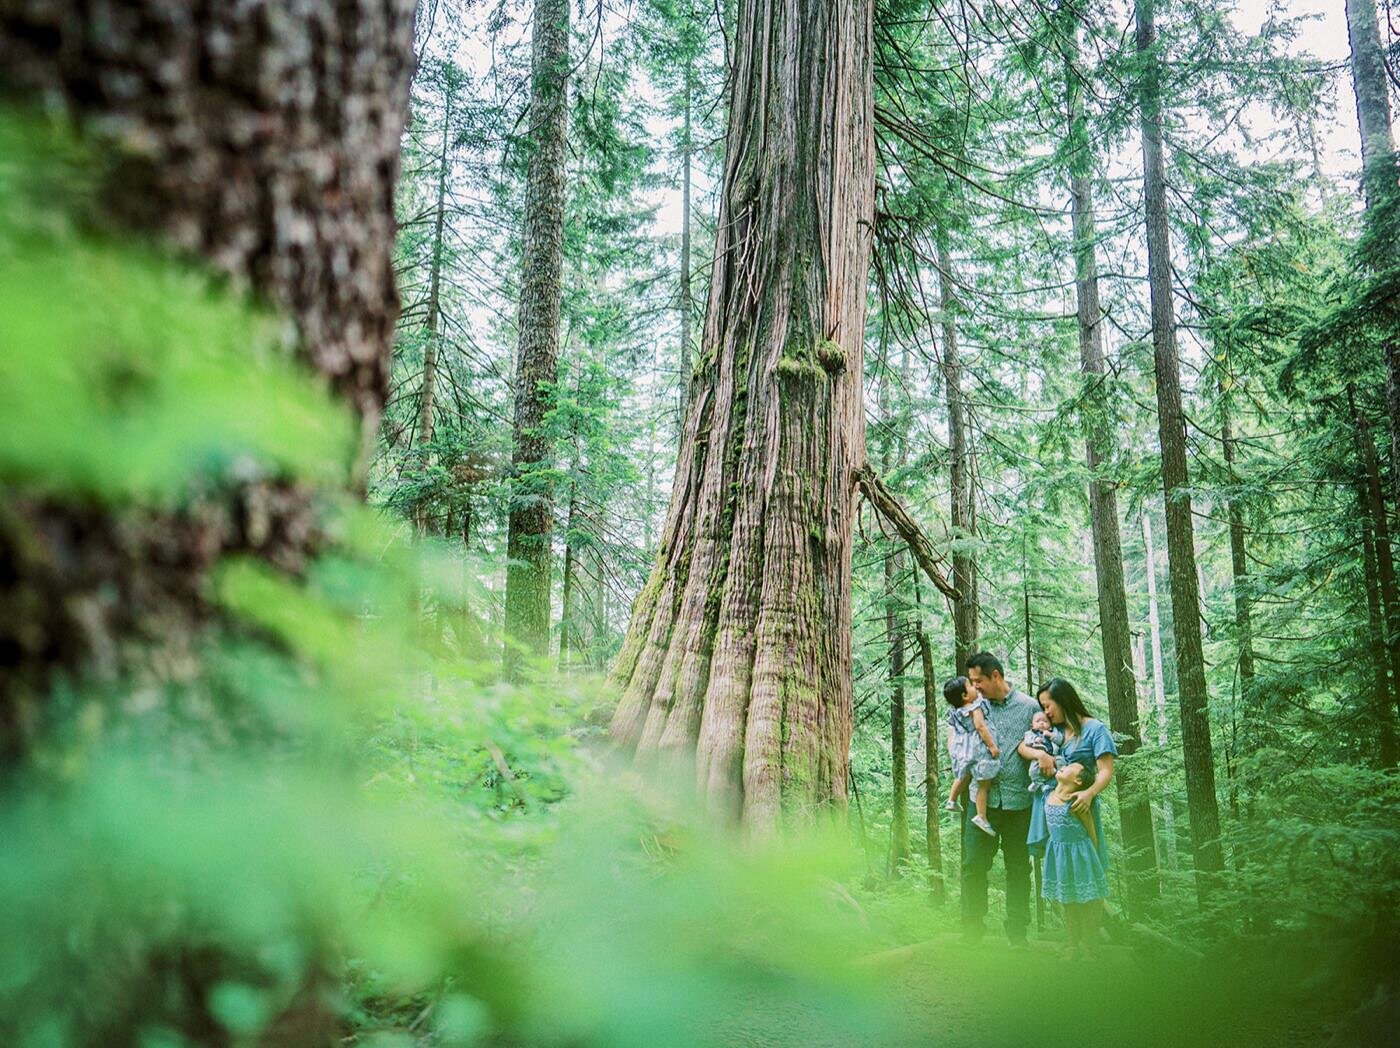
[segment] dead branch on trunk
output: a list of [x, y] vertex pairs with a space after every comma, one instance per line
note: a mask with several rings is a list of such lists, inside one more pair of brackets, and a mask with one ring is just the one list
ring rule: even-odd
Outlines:
[[915, 560], [938, 590], [951, 599], [959, 599], [962, 595], [942, 574], [937, 566], [943, 561], [921, 529], [896, 496], [872, 469], [867, 465], [857, 471], [856, 478], [862, 492], [881, 517], [894, 527], [908, 547]]

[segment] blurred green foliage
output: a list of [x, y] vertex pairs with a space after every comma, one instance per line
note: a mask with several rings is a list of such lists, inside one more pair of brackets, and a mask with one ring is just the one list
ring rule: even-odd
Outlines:
[[[1349, 766], [1307, 767], [1268, 751], [1238, 772], [1252, 817], [1239, 823], [1217, 908], [1197, 914], [1185, 873], [1147, 920], [1152, 936], [1118, 928], [1119, 941], [1088, 962], [1066, 962], [1041, 941], [1027, 955], [961, 947], [949, 938], [955, 910], [928, 904], [918, 858], [902, 881], [887, 880], [839, 824], [784, 842], [737, 841], [705, 820], [689, 796], [608, 761], [596, 725], [610, 698], [595, 678], [542, 674], [530, 687], [500, 685], [480, 627], [487, 592], [446, 545], [407, 543], [404, 524], [344, 496], [355, 426], [292, 360], [284, 324], [155, 249], [92, 236], [73, 220], [93, 158], [31, 121], [6, 118], [0, 124], [0, 469], [9, 490], [92, 506], [165, 508], [244, 480], [273, 477], [317, 490], [329, 547], [297, 578], [245, 556], [219, 564], [211, 593], [221, 614], [201, 638], [194, 672], [110, 681], [68, 680], [48, 697], [54, 724], [24, 767], [7, 769], [0, 793], [0, 1037], [13, 1045], [341, 1043], [392, 1045], [1000, 1044], [1072, 1034], [1129, 1043], [1278, 1043], [1280, 1035], [1320, 1036], [1329, 1013], [1354, 1006], [1395, 967], [1385, 954], [1396, 906], [1395, 778]], [[578, 394], [558, 410], [585, 437], [602, 444], [606, 426]], [[874, 791], [860, 822], [880, 848], [888, 797]], [[1342, 981], [1320, 1008], [1295, 999], [1314, 974]], [[885, 758], [865, 738], [865, 773]], [[1282, 956], [1292, 979], [1268, 974]], [[579, 379], [603, 383], [596, 361]], [[958, 841], [943, 840], [949, 872]]]

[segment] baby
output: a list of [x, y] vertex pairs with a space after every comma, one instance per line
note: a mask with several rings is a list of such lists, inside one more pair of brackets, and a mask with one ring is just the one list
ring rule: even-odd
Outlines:
[[[1031, 729], [1025, 733], [1022, 741], [1024, 745], [1044, 752], [1054, 758], [1057, 769], [1065, 764], [1062, 755], [1063, 739], [1063, 732], [1053, 726], [1045, 712], [1041, 710], [1033, 716]], [[1038, 761], [1032, 760], [1029, 769], [1031, 782], [1028, 788], [1031, 793], [1047, 792], [1055, 788], [1055, 777], [1044, 775]]]
[[977, 813], [970, 821], [982, 832], [993, 836], [997, 834], [987, 818], [987, 792], [1000, 770], [999, 759], [1000, 753], [992, 727], [987, 719], [989, 704], [966, 677], [959, 676], [946, 682], [944, 686], [945, 700], [950, 707], [947, 722], [950, 728], [948, 745], [953, 771], [953, 784], [944, 808], [955, 811], [960, 796], [975, 778], [976, 786], [972, 791]]

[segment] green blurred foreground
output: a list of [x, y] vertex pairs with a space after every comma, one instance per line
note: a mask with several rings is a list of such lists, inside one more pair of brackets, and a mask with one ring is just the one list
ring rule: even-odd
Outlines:
[[416, 609], [430, 603], [474, 633], [477, 592], [444, 551], [406, 543], [407, 528], [342, 496], [354, 429], [323, 391], [289, 362], [274, 318], [258, 315], [157, 254], [78, 235], [57, 210], [35, 208], [34, 186], [81, 188], [73, 147], [35, 149], [32, 129], [10, 122], [0, 135], [0, 471], [9, 494], [122, 513], [184, 510], [249, 477], [274, 476], [318, 489], [330, 546], [300, 579], [245, 558], [220, 564], [207, 595], [219, 612], [188, 664], [115, 680], [60, 680], [45, 701], [39, 745], [0, 782], [0, 1043], [29, 1046], [230, 1044], [499, 1045], [1200, 1044], [1371, 1044], [1394, 1029], [1395, 780], [1352, 768], [1302, 770], [1277, 758], [1261, 777], [1277, 789], [1236, 850], [1246, 856], [1203, 916], [1181, 890], [1089, 964], [1060, 959], [1056, 918], [1028, 952], [956, 944], [956, 902], [931, 906], [918, 870], [895, 882], [871, 877], [844, 824], [773, 844], [743, 843], [690, 817], [687, 799], [609, 763], [596, 727], [611, 700], [597, 680], [548, 678], [529, 690], [501, 686], [481, 649], [425, 650]]

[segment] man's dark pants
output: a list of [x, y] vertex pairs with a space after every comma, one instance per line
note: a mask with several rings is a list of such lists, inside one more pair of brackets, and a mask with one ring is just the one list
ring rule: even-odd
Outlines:
[[981, 933], [987, 908], [988, 875], [999, 846], [1006, 866], [1006, 932], [1012, 943], [1025, 941], [1030, 921], [1031, 866], [1027, 844], [1030, 816], [1029, 808], [1015, 811], [988, 807], [988, 820], [997, 831], [997, 837], [988, 835], [971, 823], [970, 816], [976, 808], [969, 802], [963, 812], [963, 856], [960, 881], [961, 916], [964, 930], [973, 935]]

